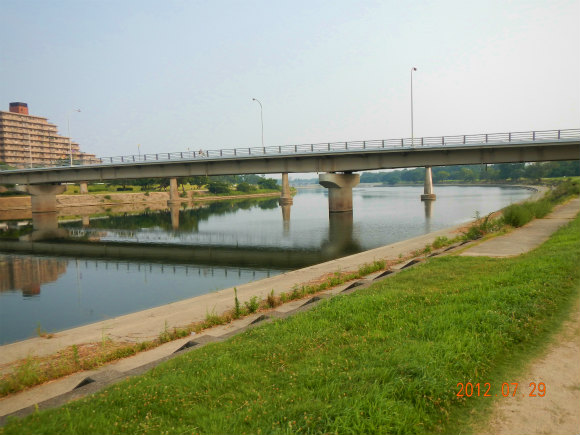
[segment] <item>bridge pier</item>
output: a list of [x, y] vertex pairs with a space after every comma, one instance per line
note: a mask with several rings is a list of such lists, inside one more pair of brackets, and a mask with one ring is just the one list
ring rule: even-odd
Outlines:
[[35, 185], [29, 185], [26, 189], [31, 196], [31, 204], [32, 214], [49, 213], [57, 213], [57, 208], [56, 195], [62, 193], [66, 190], [66, 186], [58, 184], [39, 184]]
[[360, 183], [360, 174], [344, 173], [326, 173], [319, 175], [319, 183], [323, 186], [329, 189], [328, 193], [329, 205], [329, 213], [333, 213], [352, 212], [353, 208], [352, 201], [352, 188]]
[[37, 185], [29, 185], [26, 189], [31, 196], [31, 203], [32, 219], [34, 232], [27, 238], [31, 240], [41, 240], [45, 239], [65, 237], [67, 233], [65, 230], [58, 230], [58, 217], [56, 195], [62, 193], [66, 190], [66, 186], [58, 184], [54, 185], [50, 184], [39, 184]]
[[181, 202], [179, 197], [178, 188], [177, 178], [173, 177], [175, 178], [170, 178], [169, 195], [168, 205], [170, 206], [173, 204], [180, 204]]
[[80, 188], [79, 193], [82, 194], [87, 194], [89, 193], [88, 188], [88, 183], [86, 182], [80, 182], [79, 185]]
[[293, 204], [293, 200], [292, 198], [289, 184], [288, 173], [282, 173], [282, 190], [279, 202], [280, 205], [291, 205]]
[[430, 166], [426, 167], [425, 175], [424, 190], [424, 194], [421, 195], [421, 201], [432, 201], [436, 199], [436, 195], [433, 193], [432, 170]]

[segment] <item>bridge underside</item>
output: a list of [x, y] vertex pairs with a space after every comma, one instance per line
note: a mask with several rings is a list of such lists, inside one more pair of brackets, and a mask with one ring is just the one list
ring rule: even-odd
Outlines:
[[412, 167], [523, 162], [575, 160], [580, 158], [580, 141], [567, 142], [511, 144], [499, 144], [433, 147], [397, 150], [393, 149], [359, 152], [337, 152], [326, 154], [297, 154], [274, 156], [255, 156], [234, 159], [230, 158], [165, 161], [146, 163], [39, 169], [31, 171], [4, 172], [0, 174], [0, 184], [36, 184], [94, 182], [118, 179], [145, 178], [162, 178], [183, 177], [199, 175], [225, 175], [248, 174], [328, 172], [354, 172], [368, 170], [406, 168]]

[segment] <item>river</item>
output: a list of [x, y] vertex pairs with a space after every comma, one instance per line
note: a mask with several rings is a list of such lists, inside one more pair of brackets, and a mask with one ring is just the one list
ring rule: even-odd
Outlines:
[[469, 221], [478, 213], [484, 215], [530, 196], [530, 191], [514, 187], [436, 186], [437, 201], [423, 203], [419, 199], [423, 187], [361, 187], [353, 189], [353, 214], [329, 216], [326, 189], [299, 189], [291, 208], [282, 211], [277, 199], [267, 198], [220, 201], [208, 204], [201, 203], [160, 211], [143, 210], [136, 213], [117, 213], [114, 208], [104, 214], [74, 217], [60, 223], [60, 228], [66, 230], [69, 238], [42, 244], [49, 254], [35, 255], [0, 251], [0, 345], [32, 337], [42, 331], [54, 332], [161, 305], [275, 275], [287, 270], [299, 268], [399, 241]]

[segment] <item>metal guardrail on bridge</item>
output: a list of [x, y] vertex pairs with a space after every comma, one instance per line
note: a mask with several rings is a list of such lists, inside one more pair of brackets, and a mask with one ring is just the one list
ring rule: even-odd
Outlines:
[[[402, 149], [432, 148], [444, 146], [484, 145], [496, 145], [514, 143], [524, 143], [580, 140], [580, 129], [566, 129], [564, 130], [553, 130], [518, 132], [446, 136], [376, 140], [320, 143], [312, 144], [288, 145], [261, 147], [249, 147], [228, 149], [189, 151], [104, 157], [100, 157], [101, 163], [81, 164], [76, 164], [72, 166], [94, 167], [142, 163], [153, 163], [161, 161], [197, 161], [201, 159], [224, 159], [305, 154], [322, 154], [348, 152], [353, 152]], [[71, 165], [54, 164], [56, 165], [31, 168], [27, 170], [55, 167], [67, 167]], [[16, 169], [21, 172], [27, 169]]]

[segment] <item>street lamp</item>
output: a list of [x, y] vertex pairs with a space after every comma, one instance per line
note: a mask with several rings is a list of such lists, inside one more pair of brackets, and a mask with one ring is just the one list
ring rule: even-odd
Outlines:
[[414, 134], [413, 115], [413, 71], [417, 71], [417, 68], [415, 67], [414, 66], [411, 70], [411, 121], [412, 141], [412, 146], [414, 146]]
[[258, 99], [254, 98], [252, 100], [257, 102], [260, 106], [261, 112], [261, 118], [262, 136], [262, 147], [264, 147], [264, 142], [263, 125], [263, 110], [261, 102]]
[[72, 146], [70, 130], [70, 114], [73, 112], [81, 112], [81, 110], [79, 109], [75, 109], [73, 110], [68, 112], [67, 115], [68, 138], [69, 144], [69, 152], [70, 162], [70, 166], [74, 166], [73, 165]]

